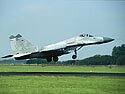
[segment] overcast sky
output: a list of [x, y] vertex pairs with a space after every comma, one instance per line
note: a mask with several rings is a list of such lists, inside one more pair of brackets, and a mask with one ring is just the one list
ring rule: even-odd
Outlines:
[[[96, 36], [101, 36], [110, 37], [116, 39], [113, 42], [105, 44], [90, 46], [83, 47], [82, 49], [78, 51], [78, 59], [82, 59], [88, 57], [98, 54], [104, 55], [106, 54], [111, 55], [112, 49], [114, 46], [118, 46], [124, 43], [125, 43], [125, 1], [120, 0], [108, 0], [105, 1], [101, 0], [50, 0], [0, 0], [0, 56], [6, 55], [11, 53], [11, 50], [8, 37], [11, 35], [15, 35], [20, 34], [30, 41], [34, 44], [36, 45], [43, 46], [57, 42], [69, 38], [82, 34], [90, 34]], [[60, 56], [60, 60], [67, 60], [71, 59], [72, 54], [64, 56]]]

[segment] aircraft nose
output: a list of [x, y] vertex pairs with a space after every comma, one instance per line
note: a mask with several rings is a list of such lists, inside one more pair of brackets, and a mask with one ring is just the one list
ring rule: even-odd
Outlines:
[[114, 39], [107, 37], [103, 37], [103, 39], [104, 43], [113, 41]]

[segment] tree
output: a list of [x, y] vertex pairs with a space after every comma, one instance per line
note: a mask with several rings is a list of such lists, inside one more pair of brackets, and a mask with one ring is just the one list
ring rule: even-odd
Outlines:
[[114, 61], [112, 62], [118, 65], [125, 65], [125, 44], [121, 44], [123, 45], [116, 47], [116, 45], [113, 49], [112, 53], [112, 57]]
[[118, 57], [122, 55], [125, 55], [125, 44], [120, 45], [122, 46], [115, 47], [117, 46], [114, 47], [112, 52], [112, 56], [117, 58]]
[[116, 61], [116, 64], [119, 65], [125, 65], [125, 55], [121, 55], [123, 56], [119, 56]]

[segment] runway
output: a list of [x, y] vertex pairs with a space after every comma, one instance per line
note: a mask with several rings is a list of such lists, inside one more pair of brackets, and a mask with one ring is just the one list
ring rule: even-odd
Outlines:
[[103, 73], [97, 72], [0, 72], [0, 76], [125, 76], [125, 73], [110, 73], [104, 72], [106, 73], [102, 72]]

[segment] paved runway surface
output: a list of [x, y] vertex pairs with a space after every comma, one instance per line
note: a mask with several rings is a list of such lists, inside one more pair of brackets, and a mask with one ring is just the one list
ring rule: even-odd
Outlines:
[[0, 76], [15, 76], [13, 75], [18, 76], [125, 76], [125, 73], [107, 73], [93, 72], [0, 72]]

